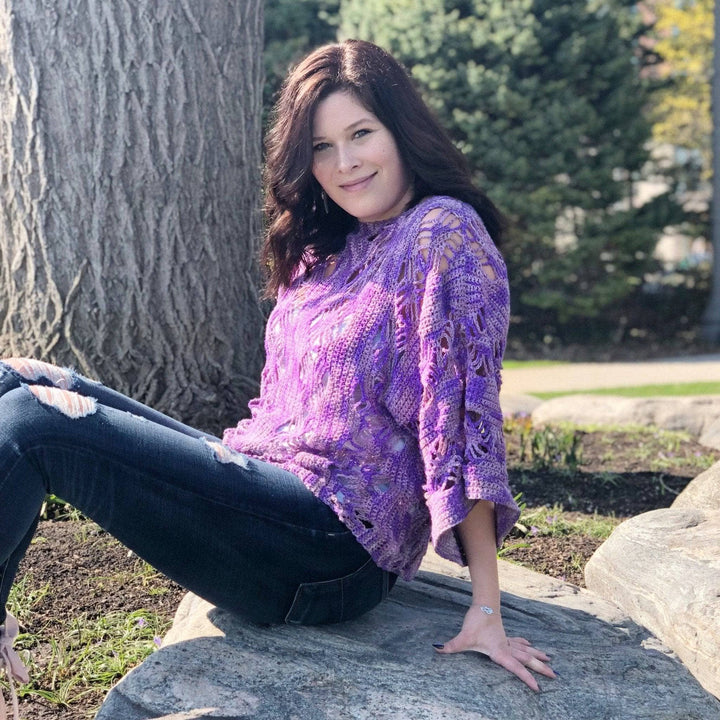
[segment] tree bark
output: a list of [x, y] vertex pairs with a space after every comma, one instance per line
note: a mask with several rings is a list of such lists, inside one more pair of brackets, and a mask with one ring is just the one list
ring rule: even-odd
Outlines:
[[198, 427], [214, 431], [237, 420], [256, 391], [263, 360], [262, 341], [264, 318], [259, 300], [257, 254], [261, 221], [259, 213], [262, 74], [262, 0], [157, 2], [152, 0], [0, 0], [0, 351], [5, 355], [24, 355], [75, 366], [77, 370]]

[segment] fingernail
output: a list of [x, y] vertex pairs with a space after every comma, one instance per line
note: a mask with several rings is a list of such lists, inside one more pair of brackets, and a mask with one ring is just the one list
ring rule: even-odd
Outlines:
[[438, 649], [440, 650], [444, 648], [444, 644], [435, 643], [434, 642], [432, 646], [436, 649]]
[[553, 668], [550, 668], [553, 672], [555, 675], [560, 676], [561, 674], [561, 673]]

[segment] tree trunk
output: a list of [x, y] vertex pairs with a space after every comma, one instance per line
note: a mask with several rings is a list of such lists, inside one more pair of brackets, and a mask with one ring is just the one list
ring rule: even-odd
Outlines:
[[256, 390], [263, 359], [262, 342], [264, 318], [258, 298], [259, 276], [256, 260], [261, 221], [259, 215], [262, 72], [262, 0], [175, 2], [108, 0], [0, 0], [0, 351], [5, 355], [27, 355], [67, 365], [198, 427], [214, 431], [239, 419]]

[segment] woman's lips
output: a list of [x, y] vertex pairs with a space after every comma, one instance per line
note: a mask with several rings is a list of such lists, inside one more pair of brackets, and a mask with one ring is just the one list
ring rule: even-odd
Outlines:
[[354, 192], [362, 190], [366, 188], [374, 177], [376, 173], [372, 173], [372, 174], [364, 178], [351, 182], [340, 185], [340, 188], [347, 192]]

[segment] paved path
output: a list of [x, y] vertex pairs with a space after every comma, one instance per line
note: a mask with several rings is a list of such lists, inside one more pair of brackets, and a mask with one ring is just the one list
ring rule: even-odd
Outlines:
[[591, 363], [572, 363], [542, 367], [514, 369], [503, 370], [503, 394], [510, 395], [537, 392], [565, 391], [640, 385], [713, 381], [720, 382], [720, 354], [713, 354], [691, 357], [673, 358], [643, 362]]

